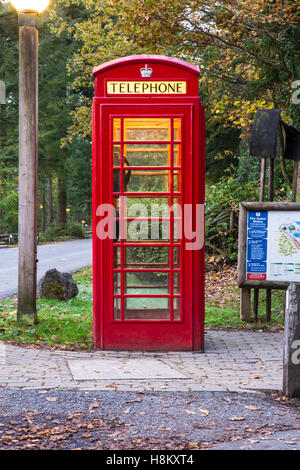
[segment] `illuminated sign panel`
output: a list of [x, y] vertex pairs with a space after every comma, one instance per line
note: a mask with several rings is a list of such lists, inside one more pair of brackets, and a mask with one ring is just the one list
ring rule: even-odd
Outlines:
[[187, 90], [186, 81], [107, 81], [107, 94], [112, 95], [124, 95], [147, 94], [156, 95], [171, 94], [175, 95], [176, 94], [182, 95], [186, 94]]

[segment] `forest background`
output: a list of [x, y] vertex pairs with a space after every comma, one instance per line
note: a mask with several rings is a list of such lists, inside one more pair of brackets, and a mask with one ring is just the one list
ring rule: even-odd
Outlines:
[[[53, 0], [49, 9], [41, 18], [40, 27], [39, 76], [39, 232], [41, 241], [48, 241], [63, 235], [84, 236], [83, 225], [91, 225], [91, 106], [93, 94], [93, 67], [118, 57], [143, 53], [173, 56], [200, 66], [200, 95], [206, 111], [207, 126], [206, 157], [206, 236], [208, 250], [229, 262], [236, 261], [238, 206], [240, 201], [258, 200], [260, 160], [249, 156], [249, 139], [252, 121], [258, 108], [280, 108], [283, 120], [300, 129], [300, 105], [292, 102], [292, 84], [300, 78], [300, 11], [298, 1], [233, 0], [217, 2], [206, 0]], [[6, 83], [6, 105], [0, 105], [0, 233], [17, 233], [18, 216], [18, 24], [16, 12], [9, 6], [0, 5], [0, 79]], [[279, 154], [275, 167], [275, 200], [291, 200], [293, 165]]]

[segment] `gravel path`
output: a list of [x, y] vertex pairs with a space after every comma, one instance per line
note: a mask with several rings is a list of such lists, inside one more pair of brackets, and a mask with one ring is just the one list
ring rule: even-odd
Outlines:
[[275, 449], [300, 450], [300, 426], [299, 399], [289, 403], [282, 401], [279, 397], [264, 393], [234, 393], [212, 392], [177, 393], [162, 392], [158, 393], [97, 392], [41, 391], [1, 389], [0, 394], [0, 449], [161, 449]]

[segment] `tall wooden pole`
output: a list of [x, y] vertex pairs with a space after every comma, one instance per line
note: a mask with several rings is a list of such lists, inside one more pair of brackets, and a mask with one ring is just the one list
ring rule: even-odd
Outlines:
[[18, 309], [17, 318], [18, 322], [25, 322], [33, 324], [37, 322], [36, 303], [36, 278], [37, 232], [37, 188], [38, 146], [38, 13], [27, 10], [19, 13], [19, 263], [18, 296]]
[[[273, 202], [274, 198], [274, 166], [275, 162], [273, 158], [269, 158], [269, 169], [268, 190], [268, 201]], [[266, 293], [266, 321], [269, 322], [271, 321], [271, 317], [272, 297], [272, 290], [267, 288]]]
[[[266, 167], [267, 159], [265, 158], [261, 158], [261, 165], [260, 182], [260, 186], [259, 201], [262, 202], [264, 201], [265, 193], [266, 172]], [[255, 323], [258, 319], [258, 315], [259, 295], [259, 288], [255, 288], [254, 290], [253, 303], [253, 314]]]
[[298, 161], [294, 161], [293, 179], [292, 194], [292, 202], [296, 202], [297, 198], [298, 183], [299, 167], [299, 163]]

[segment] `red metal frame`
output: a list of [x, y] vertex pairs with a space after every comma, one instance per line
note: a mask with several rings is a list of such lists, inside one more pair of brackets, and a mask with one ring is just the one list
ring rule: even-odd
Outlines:
[[[135, 56], [108, 63], [95, 69], [95, 95], [93, 107], [93, 253], [94, 275], [94, 321], [93, 326], [95, 347], [103, 349], [128, 350], [203, 350], [204, 344], [204, 249], [191, 251], [185, 249], [185, 239], [175, 241], [173, 235], [175, 215], [171, 212], [170, 219], [170, 240], [155, 242], [132, 242], [125, 240], [114, 241], [109, 239], [101, 240], [96, 237], [96, 228], [100, 219], [97, 215], [97, 209], [101, 203], [113, 204], [114, 198], [124, 195], [124, 171], [132, 170], [147, 171], [164, 170], [169, 172], [170, 178], [168, 192], [142, 193], [126, 192], [126, 196], [143, 197], [160, 196], [168, 199], [170, 206], [178, 196], [184, 211], [184, 204], [192, 204], [195, 216], [196, 204], [204, 204], [204, 163], [205, 159], [204, 112], [198, 96], [198, 80], [199, 70], [195, 67], [178, 60], [157, 56]], [[171, 119], [171, 133], [169, 141], [143, 141], [143, 144], [165, 144], [170, 146], [171, 152], [169, 166], [124, 166], [123, 145], [140, 142], [124, 140], [122, 121], [126, 118], [166, 118]], [[188, 93], [184, 96], [175, 95], [135, 96], [106, 96], [106, 80], [142, 80], [138, 71], [147, 63], [153, 68], [153, 80], [186, 80]], [[124, 273], [133, 272], [155, 272], [168, 273], [169, 294], [144, 294], [125, 293]], [[123, 312], [127, 298], [166, 298], [170, 307], [170, 319], [126, 319]], [[125, 267], [125, 247], [130, 246], [148, 247], [153, 245], [157, 247], [169, 247], [169, 268]], [[112, 119], [120, 119], [120, 140], [113, 141]], [[181, 118], [181, 141], [174, 139], [173, 119]], [[120, 165], [113, 167], [113, 145], [121, 145]], [[181, 145], [181, 165], [174, 165], [173, 153], [174, 145]], [[113, 193], [113, 173], [117, 169], [120, 173], [120, 191]], [[180, 191], [173, 191], [174, 170], [181, 174], [180, 183]], [[180, 299], [180, 319], [174, 319], [173, 299]], [[114, 293], [114, 273], [120, 273], [120, 293]], [[176, 268], [173, 263], [174, 247], [179, 247], [180, 266]], [[180, 293], [174, 293], [174, 277], [175, 273], [180, 273]], [[120, 318], [114, 318], [114, 299], [120, 299]], [[114, 266], [114, 249], [120, 249], [120, 266]], [[158, 220], [167, 220], [163, 216]]]

